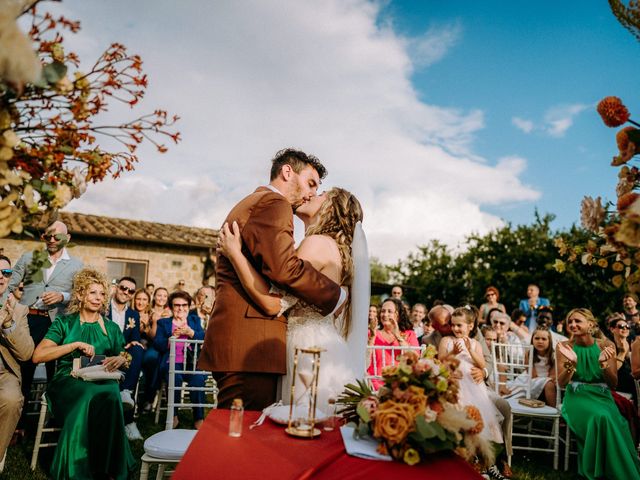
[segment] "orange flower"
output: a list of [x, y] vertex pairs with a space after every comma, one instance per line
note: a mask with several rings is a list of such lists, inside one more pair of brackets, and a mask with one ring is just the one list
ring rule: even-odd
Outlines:
[[468, 418], [476, 421], [476, 425], [472, 428], [467, 430], [468, 433], [473, 434], [479, 434], [483, 430], [484, 426], [483, 420], [480, 412], [476, 406], [470, 405], [465, 406], [465, 411]]
[[379, 405], [379, 406], [373, 417], [374, 422], [373, 437], [386, 440], [389, 446], [397, 445], [404, 441], [408, 434], [415, 430], [415, 416], [414, 409], [411, 405], [396, 402], [391, 399]]
[[640, 195], [640, 194], [634, 192], [630, 192], [623, 195], [618, 198], [617, 206], [618, 212], [622, 212], [628, 208]]
[[635, 130], [637, 130], [636, 127], [628, 126], [617, 132], [616, 136], [616, 140], [618, 148], [620, 152], [625, 152], [629, 144], [629, 139], [628, 132]]
[[629, 112], [620, 99], [620, 98], [613, 96], [609, 96], [600, 101], [597, 107], [597, 110], [605, 124], [610, 127], [617, 127], [627, 122], [630, 116]]

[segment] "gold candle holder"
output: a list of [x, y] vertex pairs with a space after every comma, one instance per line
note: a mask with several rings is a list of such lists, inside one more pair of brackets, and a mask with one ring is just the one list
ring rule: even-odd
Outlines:
[[[316, 419], [316, 410], [320, 364], [320, 353], [327, 350], [317, 347], [311, 347], [305, 348], [295, 347], [292, 385], [290, 395], [290, 404], [288, 426], [285, 431], [290, 435], [305, 438], [312, 438], [320, 435], [321, 431], [315, 427]], [[305, 375], [311, 375], [301, 379], [306, 384], [303, 396], [310, 388], [310, 392], [306, 417], [297, 417], [298, 413], [295, 403], [295, 397], [296, 383], [298, 379], [298, 366], [301, 355], [311, 355], [311, 362], [312, 366], [310, 374], [305, 371]]]

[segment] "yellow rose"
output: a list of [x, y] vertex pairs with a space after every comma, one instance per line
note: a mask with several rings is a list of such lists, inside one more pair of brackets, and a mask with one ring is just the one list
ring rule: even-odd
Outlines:
[[414, 415], [424, 414], [427, 406], [427, 398], [424, 394], [424, 389], [420, 387], [414, 386], [410, 386], [407, 390], [407, 394], [405, 398], [404, 397], [404, 402], [412, 406], [414, 410]]
[[373, 437], [380, 439], [384, 439], [391, 446], [399, 444], [406, 438], [409, 433], [415, 430], [415, 416], [414, 409], [411, 405], [403, 403], [399, 403], [393, 400], [389, 400], [377, 406], [378, 408], [373, 417]]
[[416, 450], [412, 448], [408, 448], [404, 453], [403, 458], [404, 462], [409, 465], [413, 465], [417, 464], [420, 460], [420, 458], [419, 454]]

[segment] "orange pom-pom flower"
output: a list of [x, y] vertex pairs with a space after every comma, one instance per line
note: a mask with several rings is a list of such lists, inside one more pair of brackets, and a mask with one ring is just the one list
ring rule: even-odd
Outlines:
[[609, 96], [600, 101], [597, 107], [597, 110], [605, 124], [610, 127], [617, 127], [625, 123], [629, 120], [630, 116], [629, 112], [622, 102], [620, 98], [613, 96]]

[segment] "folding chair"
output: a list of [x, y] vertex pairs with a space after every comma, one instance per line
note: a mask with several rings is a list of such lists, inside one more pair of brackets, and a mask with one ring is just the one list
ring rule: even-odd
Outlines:
[[43, 392], [40, 402], [40, 411], [34, 446], [31, 461], [31, 469], [32, 471], [36, 469], [37, 461], [40, 449], [42, 448], [53, 447], [57, 446], [57, 442], [51, 441], [45, 443], [43, 438], [45, 434], [60, 432], [62, 428], [52, 427], [45, 427], [45, 424], [53, 418], [49, 415], [48, 406], [45, 394]]
[[[511, 424], [514, 425], [515, 417], [522, 417], [528, 421], [528, 427], [526, 432], [514, 432], [512, 427], [512, 432], [513, 450], [526, 450], [553, 453], [553, 461], [554, 469], [558, 470], [560, 437], [559, 432], [560, 424], [559, 391], [556, 396], [556, 408], [546, 405], [539, 408], [528, 407], [521, 404], [517, 398], [506, 398], [511, 408]], [[508, 381], [513, 380], [522, 375], [529, 376], [525, 384], [525, 396], [528, 400], [531, 395], [531, 381], [533, 369], [533, 345], [501, 344], [493, 342], [492, 347], [492, 357], [494, 377], [494, 386], [496, 393], [500, 395], [500, 386], [505, 386]], [[545, 420], [551, 422], [551, 432], [534, 433], [530, 425], [533, 420]], [[531, 445], [533, 440], [545, 440], [550, 442], [554, 447], [546, 448]], [[527, 445], [516, 445], [516, 439], [527, 439]], [[511, 455], [508, 455], [508, 464], [511, 465]]]
[[402, 354], [408, 351], [416, 351], [420, 356], [426, 348], [425, 344], [420, 346], [367, 346], [367, 356], [369, 363], [365, 380], [373, 390], [377, 390], [384, 379], [381, 374], [384, 367], [398, 364], [397, 358]]
[[[170, 337], [169, 371], [167, 401], [167, 414], [164, 431], [156, 433], [147, 439], [144, 444], [145, 452], [141, 459], [140, 480], [148, 480], [150, 464], [158, 464], [157, 480], [161, 479], [164, 475], [166, 466], [178, 463], [186, 451], [197, 431], [185, 429], [173, 429], [173, 420], [175, 409], [182, 408], [200, 407], [207, 408], [216, 408], [218, 389], [216, 383], [205, 378], [204, 387], [192, 387], [184, 385], [175, 385], [175, 374], [178, 373], [184, 376], [197, 375], [211, 376], [210, 372], [197, 370], [195, 360], [189, 365], [185, 364], [181, 370], [176, 370], [176, 345], [184, 345], [193, 347], [194, 360], [198, 358], [199, 352], [204, 342], [203, 340], [180, 339]], [[192, 403], [186, 401], [186, 396], [180, 395], [179, 403], [175, 403], [175, 391], [183, 392], [190, 391], [204, 391], [204, 398], [203, 403]]]

